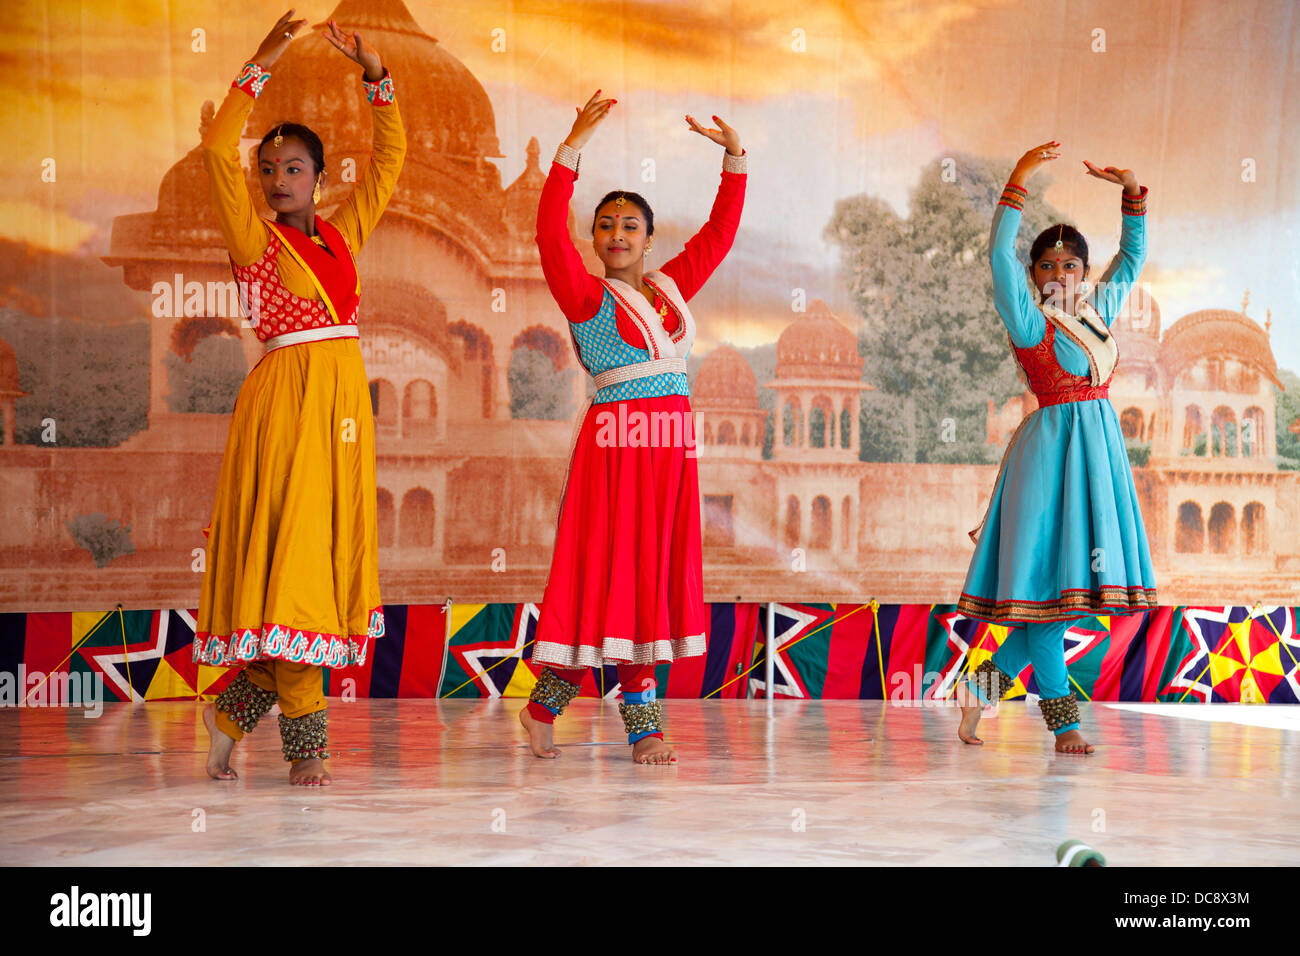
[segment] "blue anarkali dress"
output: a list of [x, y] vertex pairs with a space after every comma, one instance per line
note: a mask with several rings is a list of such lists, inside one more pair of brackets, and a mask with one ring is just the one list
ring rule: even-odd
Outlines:
[[[1109, 377], [1094, 385], [1087, 345], [1049, 319], [1032, 297], [1025, 270], [1014, 252], [1025, 192], [1009, 184], [995, 211], [990, 247], [995, 303], [1020, 363], [1041, 406], [1023, 421], [1006, 450], [957, 608], [969, 617], [1004, 624], [1069, 620], [1100, 614], [1122, 614], [1156, 607], [1157, 597], [1148, 543], [1120, 423], [1108, 396]], [[1140, 273], [1146, 255], [1145, 186], [1140, 196], [1123, 198], [1121, 249], [1102, 277], [1093, 305], [1108, 331]]]
[[1119, 421], [1107, 393], [1117, 354], [1109, 331], [1145, 261], [1145, 187], [1139, 196], [1122, 197], [1123, 226], [1119, 253], [1105, 271], [1090, 309], [1083, 307], [1078, 318], [1042, 309], [1014, 249], [1026, 191], [1009, 183], [995, 211], [990, 247], [996, 309], [1007, 330], [1017, 360], [1041, 406], [1025, 418], [1008, 444], [982, 526], [970, 534], [977, 542], [957, 608], [963, 615], [1011, 627], [995, 654], [976, 668], [971, 688], [984, 704], [999, 699], [1031, 663], [1047, 728], [1058, 736], [1079, 729], [1079, 711], [1066, 666], [1063, 637], [1070, 621], [1099, 614], [1125, 614], [1157, 607], [1157, 594], [1143, 520]]

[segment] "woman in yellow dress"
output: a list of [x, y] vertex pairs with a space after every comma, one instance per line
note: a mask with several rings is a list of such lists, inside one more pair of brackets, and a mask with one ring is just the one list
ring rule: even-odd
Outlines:
[[214, 779], [234, 779], [228, 760], [235, 744], [278, 702], [281, 738], [293, 785], [329, 785], [324, 669], [365, 662], [369, 641], [384, 634], [378, 580], [374, 429], [368, 381], [358, 343], [357, 312], [360, 289], [354, 257], [376, 225], [396, 184], [405, 153], [405, 138], [390, 78], [376, 51], [355, 34], [348, 38], [329, 22], [323, 38], [364, 68], [363, 86], [373, 107], [373, 155], [366, 174], [327, 221], [315, 212], [326, 170], [323, 148], [315, 132], [288, 122], [268, 130], [258, 149], [258, 178], [275, 221], [262, 220], [254, 211], [239, 158], [239, 138], [271, 68], [304, 24], [289, 11], [277, 22], [233, 84], [202, 142], [216, 214], [256, 333], [267, 351], [246, 379], [235, 404], [208, 536], [194, 647], [197, 663], [243, 668], [203, 715], [211, 740], [206, 770]]

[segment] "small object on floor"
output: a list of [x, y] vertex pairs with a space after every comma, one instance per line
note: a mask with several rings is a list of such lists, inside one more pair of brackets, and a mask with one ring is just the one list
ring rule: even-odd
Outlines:
[[1055, 852], [1059, 867], [1105, 867], [1106, 863], [1105, 858], [1101, 853], [1079, 840], [1068, 840], [1060, 845]]

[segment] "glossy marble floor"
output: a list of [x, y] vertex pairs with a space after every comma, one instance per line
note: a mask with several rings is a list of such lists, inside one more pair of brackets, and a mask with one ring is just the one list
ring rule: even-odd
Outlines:
[[1055, 756], [1036, 708], [1010, 702], [981, 726], [983, 749], [959, 744], [951, 709], [851, 701], [777, 702], [745, 701], [668, 701], [666, 711], [682, 761], [665, 769], [631, 764], [614, 703], [578, 700], [558, 725], [559, 760], [532, 758], [515, 718], [520, 701], [334, 701], [331, 713], [334, 787], [310, 791], [289, 787], [272, 716], [236, 749], [237, 782], [212, 782], [202, 772], [207, 740], [197, 705], [188, 703], [107, 704], [98, 719], [67, 710], [5, 708], [0, 717], [0, 864], [529, 864], [1052, 864], [1054, 848], [1068, 837], [1089, 841], [1115, 865], [1295, 864], [1300, 836], [1300, 707], [1233, 705], [1084, 705], [1084, 729], [1101, 748], [1090, 758]]

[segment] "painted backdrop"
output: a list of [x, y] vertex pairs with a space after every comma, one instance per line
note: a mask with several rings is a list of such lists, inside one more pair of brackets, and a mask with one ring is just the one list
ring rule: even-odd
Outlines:
[[[1300, 24], [1289, 1], [1252, 3], [1250, 17], [1215, 0], [780, 2], [449, 2], [349, 0], [300, 7], [300, 14], [362, 32], [391, 68], [412, 146], [394, 200], [362, 257], [362, 344], [377, 417], [384, 600], [409, 605], [538, 601], [548, 565], [572, 419], [587, 391], [562, 318], [545, 289], [532, 236], [543, 174], [579, 103], [600, 86], [620, 103], [585, 151], [573, 209], [574, 240], [584, 244], [595, 199], [615, 186], [640, 190], [656, 207], [657, 252], [671, 257], [708, 214], [721, 151], [687, 130], [682, 114], [721, 115], [740, 131], [751, 160], [747, 206], [735, 250], [693, 305], [700, 331], [690, 363], [703, 499], [706, 597], [712, 601], [950, 602], [956, 598], [1004, 443], [1034, 401], [1021, 387], [990, 299], [986, 238], [994, 201], [1016, 157], [1036, 142], [1061, 139], [1065, 158], [1033, 183], [1023, 239], [1059, 218], [1079, 224], [1101, 264], [1118, 245], [1119, 188], [1082, 175], [1082, 160], [1131, 167], [1150, 189], [1151, 250], [1140, 288], [1116, 326], [1122, 358], [1110, 393], [1128, 441], [1164, 605], [1287, 604], [1300, 589], [1300, 286], [1293, 225], [1300, 210], [1300, 91], [1295, 66]], [[234, 395], [260, 349], [236, 310], [197, 145], [214, 107], [279, 11], [255, 0], [35, 1], [12, 10], [3, 38], [6, 190], [0, 205], [0, 610], [33, 611], [188, 607], [196, 600], [203, 539]], [[248, 124], [246, 147], [278, 120], [302, 120], [321, 133], [332, 175], [322, 204], [337, 204], [369, 156], [370, 134], [358, 72], [317, 36], [302, 35], [279, 63]]]

